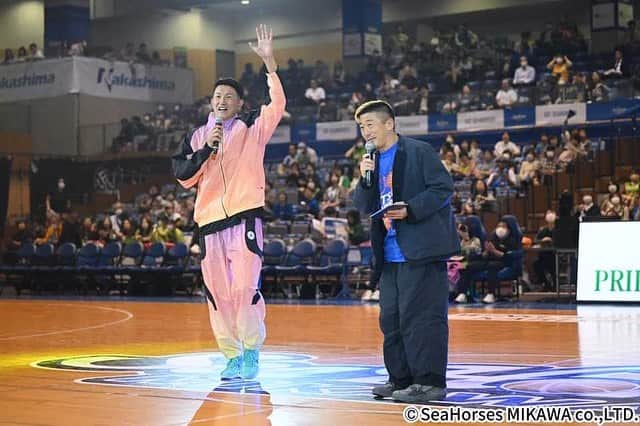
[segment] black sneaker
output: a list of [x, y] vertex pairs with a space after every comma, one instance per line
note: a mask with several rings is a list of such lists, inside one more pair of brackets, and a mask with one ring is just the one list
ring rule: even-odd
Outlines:
[[388, 381], [384, 384], [379, 386], [374, 387], [372, 390], [373, 395], [380, 398], [390, 398], [395, 391], [403, 389], [403, 388], [398, 386], [393, 383]]
[[426, 403], [432, 401], [444, 400], [446, 398], [447, 392], [446, 388], [442, 388], [417, 384], [413, 384], [405, 389], [394, 391], [391, 396], [393, 400], [405, 403]]

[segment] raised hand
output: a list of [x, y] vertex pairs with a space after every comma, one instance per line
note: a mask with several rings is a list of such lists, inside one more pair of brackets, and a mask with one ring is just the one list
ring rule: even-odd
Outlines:
[[273, 54], [272, 29], [261, 23], [256, 29], [257, 41], [257, 45], [249, 41], [249, 45], [254, 52], [263, 60], [267, 68], [268, 72], [274, 72], [277, 67]]

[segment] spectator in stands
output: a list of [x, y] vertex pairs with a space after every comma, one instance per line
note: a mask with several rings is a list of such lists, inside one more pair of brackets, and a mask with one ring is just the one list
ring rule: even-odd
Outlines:
[[[462, 260], [461, 258], [462, 265], [461, 276], [465, 274], [464, 270], [469, 262], [478, 258], [482, 252], [482, 247], [480, 239], [477, 237], [471, 237], [467, 226], [461, 223], [458, 227], [458, 234], [460, 238]], [[467, 303], [467, 296], [465, 292], [460, 292], [455, 299], [455, 303]], [[466, 277], [465, 280], [468, 281], [469, 277]]]
[[541, 32], [539, 37], [538, 42], [539, 47], [544, 47], [548, 48], [558, 43], [560, 39], [560, 35], [558, 31], [554, 27], [552, 23], [549, 22], [545, 24], [545, 29]]
[[591, 76], [591, 82], [589, 86], [588, 97], [590, 101], [595, 102], [604, 102], [608, 101], [610, 91], [609, 87], [604, 84], [601, 80], [599, 72], [593, 72]]
[[2, 64], [5, 65], [11, 64], [15, 62], [15, 57], [12, 49], [8, 48], [6, 48], [4, 52], [4, 58]]
[[333, 86], [337, 88], [342, 88], [346, 84], [347, 78], [342, 62], [339, 61], [334, 64], [333, 79]]
[[121, 50], [119, 59], [126, 62], [133, 63], [136, 59], [136, 53], [135, 48], [133, 43], [129, 42], [128, 42], [122, 50]]
[[584, 221], [585, 217], [591, 217], [596, 218], [601, 216], [600, 208], [595, 204], [594, 204], [592, 195], [588, 194], [583, 196], [582, 203], [578, 206], [576, 216], [580, 222]]
[[99, 224], [98, 229], [98, 238], [97, 243], [102, 246], [103, 246], [109, 243], [117, 241], [117, 237], [113, 228], [113, 224], [110, 217], [105, 217], [103, 221]]
[[317, 217], [320, 211], [320, 204], [318, 200], [318, 196], [320, 192], [313, 181], [307, 182], [307, 184], [299, 194], [299, 199], [300, 205], [313, 215]]
[[278, 199], [277, 203], [273, 205], [272, 210], [274, 218], [281, 220], [288, 221], [293, 219], [293, 206], [288, 201], [287, 194], [283, 191], [278, 192]]
[[459, 95], [456, 103], [458, 112], [465, 112], [474, 111], [479, 108], [479, 101], [477, 97], [473, 94], [469, 85], [463, 85], [462, 91]]
[[289, 175], [291, 168], [296, 161], [297, 149], [295, 144], [289, 144], [288, 148], [288, 152], [281, 163], [277, 166], [277, 174], [281, 177], [285, 177]]
[[97, 241], [98, 237], [97, 229], [97, 225], [90, 216], [83, 219], [82, 225], [80, 231], [80, 235], [82, 244], [86, 244], [88, 242], [93, 241]]
[[529, 185], [538, 185], [540, 182], [539, 176], [541, 165], [537, 159], [532, 148], [526, 155], [524, 160], [520, 166], [519, 177], [519, 181], [524, 184]]
[[316, 167], [312, 164], [307, 164], [304, 170], [304, 175], [307, 182], [311, 181], [315, 183], [316, 188], [321, 188], [321, 181], [319, 176], [316, 170]]
[[349, 244], [353, 246], [357, 246], [369, 240], [369, 236], [367, 234], [361, 221], [360, 211], [354, 209], [348, 211], [346, 216], [348, 228], [347, 229], [348, 234]]
[[344, 202], [343, 195], [344, 191], [340, 186], [339, 181], [339, 177], [335, 174], [331, 173], [329, 185], [326, 189], [324, 193], [323, 201], [320, 206], [323, 213], [328, 216], [334, 216], [340, 206]]
[[240, 79], [240, 83], [241, 83], [243, 87], [252, 87], [257, 77], [257, 75], [254, 71], [252, 63], [246, 63], [244, 69], [244, 70]]
[[455, 142], [454, 135], [448, 134], [445, 139], [445, 141], [440, 148], [440, 155], [443, 156], [448, 152], [454, 153], [456, 161], [460, 154], [460, 148]]
[[471, 177], [475, 172], [475, 165], [474, 161], [469, 158], [468, 154], [460, 154], [459, 163], [456, 172], [454, 173], [454, 177], [458, 177], [464, 179]]
[[614, 218], [618, 219], [622, 219], [625, 212], [625, 207], [621, 200], [620, 195], [616, 193], [604, 200], [603, 204], [601, 206], [601, 215], [604, 217]]
[[28, 54], [27, 50], [24, 46], [20, 46], [18, 50], [17, 55], [15, 62], [25, 62], [28, 58]]
[[484, 179], [488, 178], [495, 167], [495, 158], [493, 154], [488, 150], [484, 150], [482, 155], [480, 159], [476, 164], [475, 171], [476, 171], [475, 176], [479, 179]]
[[629, 175], [629, 180], [625, 182], [622, 191], [622, 199], [626, 206], [634, 206], [640, 194], [640, 175], [636, 172]]
[[454, 153], [450, 151], [446, 151], [442, 156], [442, 163], [445, 169], [454, 177], [458, 175], [458, 165]]
[[501, 108], [509, 108], [513, 106], [517, 102], [518, 98], [518, 94], [510, 85], [508, 79], [503, 79], [501, 89], [497, 93], [495, 98], [497, 106]]
[[482, 300], [483, 303], [495, 303], [496, 299], [494, 293], [499, 283], [497, 276], [499, 271], [506, 266], [505, 257], [508, 253], [518, 248], [519, 244], [506, 222], [500, 221], [497, 225], [495, 231], [490, 234], [485, 245], [484, 250], [480, 259], [469, 262], [465, 279], [461, 279], [460, 292], [466, 294], [470, 284], [470, 280], [476, 272], [487, 271], [487, 278], [489, 291]]
[[82, 243], [82, 234], [80, 225], [78, 222], [78, 215], [75, 211], [70, 213], [62, 213], [62, 227], [59, 239], [59, 243], [61, 244], [68, 243], [66, 242], [73, 243], [77, 247], [81, 247]]
[[586, 78], [580, 74], [574, 74], [570, 85], [558, 85], [556, 88], [556, 93], [554, 97], [556, 98], [555, 103], [568, 103], [585, 102], [586, 98]]
[[498, 158], [496, 162], [497, 166], [487, 180], [487, 184], [491, 189], [511, 187], [518, 187], [518, 178], [515, 171], [515, 167], [512, 162], [512, 157], [509, 151], [503, 153], [501, 157]]
[[317, 153], [314, 149], [310, 147], [304, 142], [299, 142], [297, 146], [298, 150], [296, 157], [296, 161], [301, 167], [305, 167], [309, 164], [316, 166], [318, 163], [318, 157]]
[[421, 85], [415, 99], [415, 106], [414, 110], [415, 114], [422, 115], [426, 115], [429, 111], [429, 91], [427, 85]]
[[127, 218], [123, 220], [121, 231], [121, 242], [124, 244], [131, 244], [137, 242], [136, 235], [137, 231], [131, 220]]
[[469, 151], [469, 155], [472, 160], [476, 162], [479, 161], [482, 155], [482, 150], [479, 143], [476, 139], [472, 139], [470, 145]]
[[[553, 252], [549, 252], [541, 251], [533, 265], [537, 280], [536, 284], [541, 284], [546, 291], [550, 291], [554, 288], [555, 264], [555, 256]], [[551, 210], [547, 210], [545, 214], [545, 226], [540, 228], [535, 238], [535, 244], [540, 247], [545, 248], [552, 248], [554, 245], [553, 237], [556, 227], [556, 222], [557, 218], [555, 212]]]
[[[16, 252], [23, 244], [27, 243], [31, 243], [33, 240], [33, 235], [27, 224], [26, 220], [18, 220], [16, 223], [16, 228], [7, 246], [7, 252]], [[13, 256], [12, 260], [16, 259]]]
[[366, 152], [364, 139], [360, 136], [358, 136], [355, 141], [354, 145], [345, 152], [345, 158], [351, 160], [354, 165], [359, 163], [362, 159]]
[[405, 65], [399, 72], [398, 76], [400, 81], [400, 85], [403, 85], [407, 87], [407, 89], [412, 90], [416, 88], [418, 84], [417, 73], [416, 68], [409, 64], [405, 64]]
[[565, 166], [568, 164], [575, 162], [578, 158], [585, 157], [587, 154], [585, 150], [581, 147], [578, 141], [575, 137], [571, 137], [565, 145], [563, 151], [559, 154], [558, 160], [561, 164]]
[[29, 46], [29, 54], [27, 58], [27, 60], [31, 61], [44, 59], [45, 57], [42, 51], [38, 48], [36, 43], [31, 43]]
[[184, 234], [180, 228], [182, 219], [178, 217], [174, 220], [168, 222], [167, 229], [167, 242], [174, 243], [174, 244], [179, 243], [184, 243], [185, 241]]
[[535, 81], [536, 73], [534, 68], [528, 64], [528, 60], [526, 56], [520, 56], [520, 67], [516, 69], [514, 74], [513, 81], [513, 86], [524, 86], [533, 84]]
[[319, 85], [325, 85], [330, 82], [330, 74], [328, 66], [321, 60], [317, 60], [313, 69], [311, 79], [317, 81]]
[[557, 53], [547, 65], [547, 67], [551, 72], [554, 77], [556, 77], [558, 84], [567, 84], [569, 80], [569, 70], [572, 66], [572, 62], [568, 58], [567, 56]]
[[[396, 112], [396, 115], [401, 116], [406, 116], [410, 115], [414, 112], [415, 100], [415, 92], [409, 89], [405, 84], [401, 84], [392, 96], [390, 102]], [[365, 99], [368, 101], [369, 99]]]
[[66, 186], [64, 178], [60, 177], [57, 182], [57, 186], [55, 190], [47, 194], [45, 202], [47, 215], [58, 215], [62, 213], [70, 210], [71, 206], [71, 202]]
[[625, 59], [624, 60], [622, 49], [618, 48], [615, 50], [613, 66], [609, 69], [604, 72], [604, 76], [611, 78], [619, 78], [628, 77], [630, 74], [628, 65]]
[[293, 188], [302, 186], [301, 181], [305, 179], [300, 170], [300, 168], [297, 162], [294, 162], [291, 166], [286, 178], [286, 187]]
[[542, 179], [544, 184], [549, 185], [552, 183], [552, 176], [557, 172], [558, 168], [557, 157], [555, 148], [550, 145], [547, 148], [541, 161], [541, 167]]
[[140, 227], [136, 230], [135, 235], [135, 239], [140, 242], [144, 244], [150, 244], [153, 240], [153, 228], [151, 225], [151, 223], [147, 217], [144, 217], [141, 222]]
[[159, 218], [157, 222], [154, 226], [151, 236], [151, 242], [155, 243], [160, 242], [167, 243], [168, 239], [169, 228], [167, 227], [167, 223], [165, 219]]
[[484, 180], [477, 179], [471, 189], [471, 198], [468, 202], [471, 206], [470, 214], [474, 214], [480, 211], [485, 210], [485, 203], [488, 201], [494, 201], [495, 199], [493, 193], [487, 186]]
[[85, 56], [85, 51], [87, 48], [87, 42], [83, 40], [82, 41], [78, 41], [71, 44], [67, 53], [70, 56]]
[[306, 89], [305, 98], [316, 105], [320, 105], [326, 98], [325, 89], [319, 86], [317, 80], [310, 80], [310, 87]]
[[466, 27], [465, 25], [461, 24], [455, 33], [454, 38], [455, 44], [460, 48], [466, 49], [473, 48], [477, 46], [479, 40], [478, 36]]
[[40, 236], [35, 239], [35, 244], [38, 245], [46, 244], [51, 243], [49, 244], [57, 245], [60, 239], [62, 228], [61, 220], [59, 214], [50, 214], [48, 217], [48, 223], [49, 223], [43, 236]]
[[521, 152], [519, 146], [510, 140], [510, 136], [508, 132], [504, 131], [502, 135], [502, 139], [495, 144], [494, 151], [496, 158], [500, 158], [505, 152], [510, 152], [512, 157], [518, 156]]
[[359, 167], [354, 167], [353, 170], [351, 178], [349, 183], [349, 187], [347, 191], [348, 194], [350, 194], [355, 190], [357, 185], [359, 184], [361, 177], [360, 171]]
[[135, 57], [138, 62], [145, 63], [150, 63], [151, 61], [151, 57], [148, 51], [147, 46], [145, 43], [140, 43], [139, 47], [135, 54]]
[[631, 19], [627, 24], [628, 25], [627, 30], [625, 34], [625, 44], [632, 46], [639, 42], [640, 42], [640, 35], [637, 28], [636, 21]]

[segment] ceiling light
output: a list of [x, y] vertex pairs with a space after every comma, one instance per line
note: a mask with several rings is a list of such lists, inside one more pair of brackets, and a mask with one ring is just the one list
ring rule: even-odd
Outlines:
[[250, 4], [250, 0], [241, 0], [241, 4], [244, 5], [248, 5]]

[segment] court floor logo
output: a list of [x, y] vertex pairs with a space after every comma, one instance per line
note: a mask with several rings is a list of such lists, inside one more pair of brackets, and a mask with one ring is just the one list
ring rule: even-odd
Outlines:
[[[306, 354], [273, 352], [262, 352], [261, 357], [261, 371], [259, 380], [220, 382], [219, 374], [226, 362], [221, 353], [205, 352], [164, 356], [96, 355], [46, 360], [33, 363], [33, 367], [49, 369], [100, 373], [104, 376], [78, 379], [78, 383], [204, 392], [251, 393], [351, 401], [371, 402], [371, 387], [386, 380], [386, 371], [381, 365], [333, 364], [318, 362], [315, 357]], [[448, 368], [448, 394], [445, 400], [436, 402], [432, 405], [456, 405], [470, 407], [547, 406], [569, 406], [577, 408], [598, 408], [604, 405], [622, 405], [640, 407], [640, 366], [560, 367], [541, 365], [466, 363], [451, 363]]]

